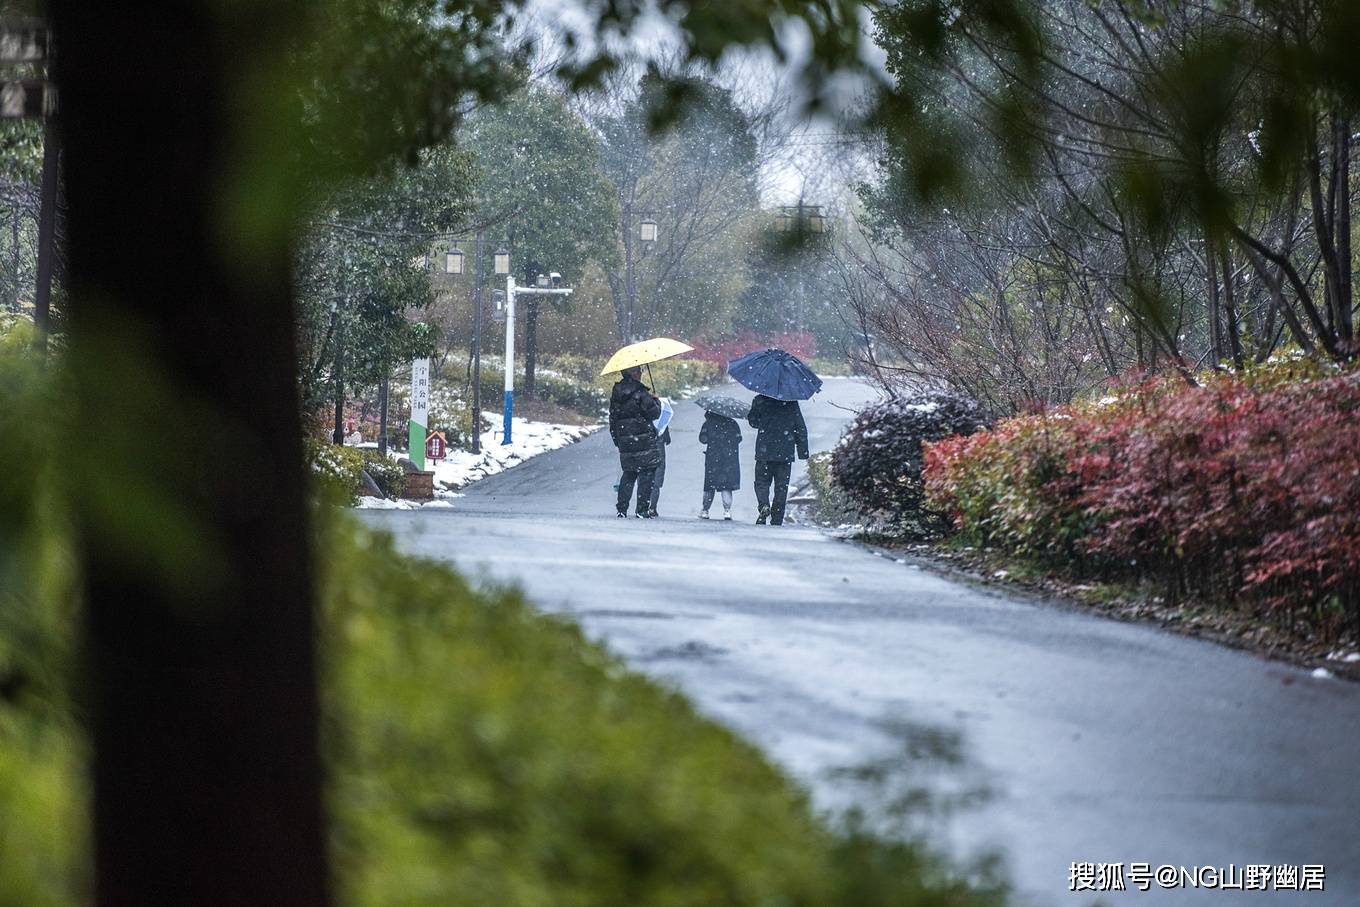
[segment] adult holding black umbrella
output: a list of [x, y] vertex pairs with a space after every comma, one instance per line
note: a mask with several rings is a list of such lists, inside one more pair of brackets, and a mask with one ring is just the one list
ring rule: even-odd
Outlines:
[[809, 457], [807, 427], [797, 401], [810, 398], [821, 389], [822, 381], [801, 360], [783, 350], [768, 349], [745, 355], [731, 362], [728, 371], [733, 378], [757, 394], [751, 405], [748, 422], [758, 433], [755, 448], [755, 491], [759, 508], [758, 524], [782, 525], [785, 514], [788, 487], [794, 458], [805, 460]]

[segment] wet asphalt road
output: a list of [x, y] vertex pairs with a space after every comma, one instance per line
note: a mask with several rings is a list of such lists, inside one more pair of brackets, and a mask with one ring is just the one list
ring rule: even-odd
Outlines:
[[[1360, 685], [1328, 679], [1211, 644], [948, 581], [803, 526], [756, 527], [749, 481], [753, 433], [747, 429], [735, 523], [697, 521], [702, 477], [698, 409], [678, 404], [659, 521], [615, 520], [611, 501], [618, 462], [605, 432], [469, 487], [453, 510], [363, 512], [368, 523], [393, 530], [406, 551], [453, 561], [465, 571], [519, 584], [545, 610], [571, 613], [636, 667], [685, 691], [703, 710], [756, 742], [806, 784], [821, 805], [879, 808], [908, 789], [925, 789], [941, 802], [984, 789], [990, 794], [933, 821], [935, 841], [964, 855], [997, 849], [1027, 902], [1050, 904], [1253, 904], [1360, 905]], [[1327, 868], [1325, 892], [1138, 890], [1110, 894], [1070, 893], [1069, 865], [1077, 861], [1186, 865], [1321, 864]], [[857, 382], [833, 379], [805, 410], [815, 450], [833, 445], [853, 408], [873, 395]], [[868, 765], [885, 780], [874, 786], [842, 770]], [[921, 751], [954, 750], [956, 759], [922, 762]]]

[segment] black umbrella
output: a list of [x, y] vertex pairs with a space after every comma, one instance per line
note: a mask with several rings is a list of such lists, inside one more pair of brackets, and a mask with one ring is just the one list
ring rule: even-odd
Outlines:
[[809, 367], [796, 357], [781, 349], [772, 348], [767, 350], [752, 352], [734, 360], [729, 364], [728, 373], [741, 384], [751, 390], [778, 400], [792, 401], [809, 399], [821, 389], [822, 382]]
[[749, 403], [730, 396], [713, 394], [705, 394], [695, 398], [695, 403], [706, 411], [731, 418], [741, 420], [746, 419], [751, 408]]

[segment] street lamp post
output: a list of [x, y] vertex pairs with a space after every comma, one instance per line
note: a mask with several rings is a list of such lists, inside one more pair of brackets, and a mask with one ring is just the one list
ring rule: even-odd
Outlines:
[[645, 258], [657, 241], [659, 232], [657, 222], [650, 216], [645, 216], [638, 222], [638, 239], [642, 246], [640, 254], [634, 257], [631, 230], [631, 209], [626, 211], [623, 224], [625, 268], [624, 283], [625, 309], [622, 340], [626, 343], [632, 342], [636, 315], [637, 283], [635, 271], [635, 262]]
[[343, 417], [344, 394], [343, 387], [344, 352], [344, 321], [339, 309], [339, 300], [333, 298], [330, 303], [331, 335], [334, 348], [332, 371], [334, 415], [333, 428], [333, 443], [339, 445], [344, 444]]
[[[826, 219], [822, 212], [822, 206], [802, 203], [801, 199], [796, 205], [782, 206], [775, 220], [775, 230], [781, 233], [822, 234], [826, 233]], [[804, 330], [806, 317], [806, 276], [800, 273], [798, 277], [798, 301], [796, 317], [798, 330]]]
[[782, 206], [775, 220], [776, 230], [781, 233], [794, 232], [807, 232], [821, 234], [826, 232], [826, 219], [822, 212], [822, 205], [803, 204], [800, 200], [796, 205]]
[[[506, 277], [506, 340], [503, 418], [503, 445], [512, 443], [515, 311], [515, 297], [525, 295], [565, 296], [573, 293], [572, 289], [556, 286], [561, 277], [554, 272], [549, 278], [540, 277], [537, 287], [518, 287], [510, 273], [510, 252], [502, 246], [493, 255], [493, 274]], [[474, 242], [475, 294], [473, 335], [472, 450], [480, 453], [480, 421], [481, 409], [480, 356], [483, 315], [482, 299], [483, 277], [482, 249], [484, 240], [483, 230], [478, 228]], [[446, 274], [459, 275], [463, 273], [463, 252], [455, 246], [445, 250], [444, 269]], [[655, 240], [655, 223], [652, 227], [652, 239]]]
[[[474, 244], [473, 257], [473, 331], [471, 361], [471, 452], [481, 453], [481, 371], [480, 366], [481, 338], [484, 322], [484, 273], [483, 250], [485, 243], [485, 230], [479, 226], [471, 240]], [[455, 243], [470, 241], [466, 236], [446, 236], [448, 241], [454, 244], [444, 251], [443, 268], [445, 274], [456, 277], [465, 274], [465, 254]], [[502, 247], [494, 255], [494, 273], [499, 276], [507, 274], [509, 266], [509, 253]]]

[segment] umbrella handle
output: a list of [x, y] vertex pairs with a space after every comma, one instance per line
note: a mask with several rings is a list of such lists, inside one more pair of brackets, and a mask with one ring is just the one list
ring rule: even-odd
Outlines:
[[655, 380], [650, 367], [650, 363], [646, 363], [649, 381], [651, 382], [651, 390], [654, 395], [658, 394]]

